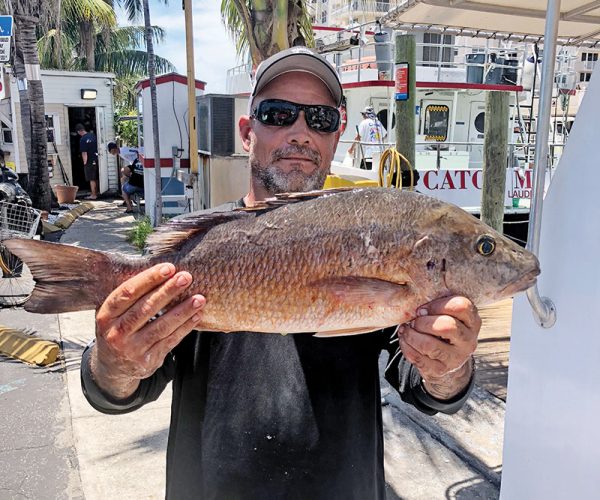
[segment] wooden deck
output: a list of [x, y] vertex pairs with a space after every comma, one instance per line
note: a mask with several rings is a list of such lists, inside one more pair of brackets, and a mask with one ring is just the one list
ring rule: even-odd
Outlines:
[[482, 318], [482, 327], [479, 338], [479, 344], [475, 354], [477, 366], [476, 381], [478, 385], [506, 402], [509, 355], [509, 350], [513, 302], [511, 298], [492, 305], [480, 308], [480, 314]]

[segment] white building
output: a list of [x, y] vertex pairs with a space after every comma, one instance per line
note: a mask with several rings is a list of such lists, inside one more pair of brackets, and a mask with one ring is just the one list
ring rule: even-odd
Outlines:
[[[106, 146], [114, 137], [114, 121], [113, 88], [115, 75], [111, 73], [41, 70], [41, 76], [44, 94], [45, 109], [48, 131], [48, 162], [52, 166], [50, 184], [71, 184], [79, 186], [80, 190], [88, 190], [90, 185], [84, 179], [82, 158], [79, 152], [80, 136], [75, 133], [75, 126], [80, 123], [97, 136], [99, 164], [99, 192], [118, 191], [118, 174], [115, 159], [107, 153]], [[15, 169], [18, 174], [27, 174], [28, 170], [23, 139], [19, 92], [16, 78], [10, 74], [3, 73], [2, 78], [4, 94], [0, 100], [0, 146], [5, 153], [7, 165]]]

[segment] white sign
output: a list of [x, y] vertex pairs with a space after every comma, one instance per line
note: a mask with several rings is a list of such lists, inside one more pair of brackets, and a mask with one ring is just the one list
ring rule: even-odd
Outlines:
[[10, 58], [10, 45], [11, 37], [9, 36], [0, 36], [0, 62], [9, 62]]

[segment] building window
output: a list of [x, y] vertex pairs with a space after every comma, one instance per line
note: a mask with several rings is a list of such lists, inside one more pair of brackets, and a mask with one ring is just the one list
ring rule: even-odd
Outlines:
[[45, 114], [46, 121], [47, 137], [47, 142], [54, 143], [58, 145], [61, 144], [60, 124], [58, 114]]
[[324, 10], [321, 14], [321, 22], [322, 24], [326, 24], [327, 22], [327, 12], [325, 11]]
[[[423, 33], [423, 61], [425, 66], [433, 66], [437, 64], [426, 64], [429, 62], [433, 63], [446, 62], [452, 62], [454, 54], [454, 41], [452, 35], [443, 35], [435, 33]], [[442, 47], [439, 45], [445, 45]]]
[[428, 105], [425, 110], [424, 131], [423, 131], [426, 141], [433, 141], [442, 142], [447, 139], [449, 119], [449, 107], [445, 105]]
[[12, 130], [10, 126], [8, 125], [3, 121], [1, 121], [0, 124], [2, 136], [2, 140], [3, 144], [13, 144]]
[[592, 73], [586, 72], [581, 72], [579, 77], [579, 81], [582, 82], [589, 82], [591, 78]]

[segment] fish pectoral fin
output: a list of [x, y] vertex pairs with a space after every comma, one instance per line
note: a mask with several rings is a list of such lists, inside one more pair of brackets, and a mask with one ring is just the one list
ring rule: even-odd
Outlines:
[[312, 336], [319, 338], [325, 338], [343, 336], [349, 336], [363, 334], [372, 332], [378, 330], [382, 329], [384, 327], [361, 327], [363, 328], [351, 329], [346, 329], [323, 331], [317, 332]]
[[410, 286], [405, 282], [392, 282], [376, 278], [351, 276], [349, 277], [342, 277], [326, 278], [311, 284], [311, 286], [331, 295], [337, 300], [349, 305], [366, 306], [393, 306], [398, 305], [405, 300], [410, 291]]

